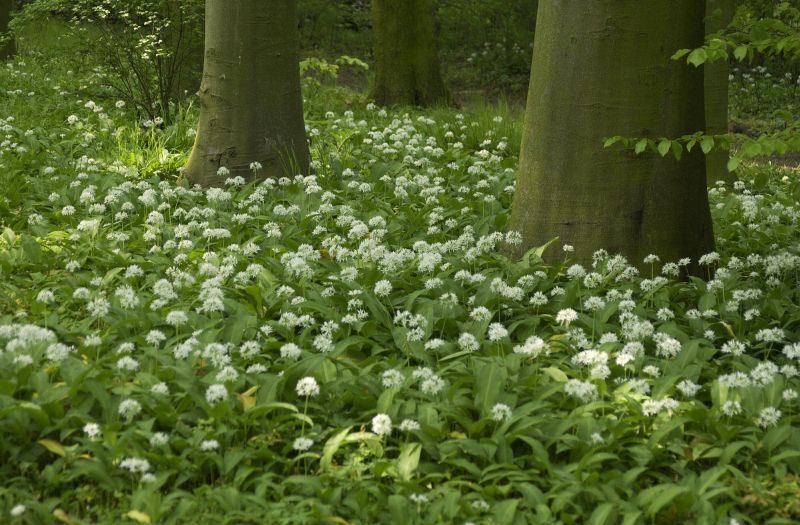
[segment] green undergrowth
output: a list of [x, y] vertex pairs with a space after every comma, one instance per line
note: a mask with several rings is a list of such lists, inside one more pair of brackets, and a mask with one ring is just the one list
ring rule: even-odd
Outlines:
[[188, 104], [169, 127], [136, 119], [99, 84], [91, 69], [70, 71], [32, 50], [0, 69], [0, 479], [0, 523], [129, 523], [549, 524], [796, 523], [800, 435], [798, 428], [800, 189], [796, 171], [754, 164], [740, 170], [740, 183], [710, 191], [718, 251], [702, 258], [705, 278], [686, 278], [682, 261], [630, 261], [599, 251], [592, 266], [578, 267], [558, 241], [546, 249], [562, 251], [564, 263], [547, 266], [535, 249], [518, 262], [501, 255], [518, 237], [505, 231], [517, 162], [521, 117], [516, 110], [486, 106], [425, 112], [374, 108], [355, 95], [322, 89], [305, 95], [314, 174], [251, 184], [221, 176], [219, 189], [186, 187], [179, 173], [192, 142], [196, 110]]

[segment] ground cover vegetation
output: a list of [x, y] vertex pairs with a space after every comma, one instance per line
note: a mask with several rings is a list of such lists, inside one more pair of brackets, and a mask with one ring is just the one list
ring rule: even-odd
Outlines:
[[[598, 249], [586, 264], [575, 263], [576, 248], [557, 240], [510, 258], [522, 240], [509, 226], [523, 134], [522, 110], [506, 103], [429, 108], [379, 107], [370, 100], [368, 85], [352, 89], [349, 68], [361, 75], [372, 57], [353, 52], [369, 19], [360, 2], [341, 2], [340, 9], [300, 1], [301, 31], [314, 14], [357, 20], [302, 56], [305, 129], [310, 151], [310, 172], [265, 178], [256, 160], [243, 175], [220, 170], [218, 187], [192, 186], [184, 174], [202, 111], [193, 96], [139, 104], [115, 83], [117, 67], [85, 52], [68, 59], [52, 50], [86, 49], [87, 38], [106, 39], [107, 32], [72, 32], [74, 18], [57, 15], [53, 2], [43, 2], [17, 30], [17, 53], [0, 71], [0, 523], [338, 523], [457, 524], [590, 523], [796, 523], [800, 466], [800, 281], [800, 182], [789, 158], [740, 160], [735, 182], [714, 184], [708, 191], [716, 248], [693, 261], [660, 259], [657, 253], [632, 260]], [[761, 65], [733, 64], [730, 114], [754, 135], [779, 130], [797, 109], [791, 59], [775, 54]], [[451, 33], [439, 40], [445, 82], [454, 93], [448, 46]], [[463, 23], [476, 28], [486, 20], [465, 9]], [[453, 3], [441, 1], [436, 9], [454, 14]], [[484, 53], [481, 43], [462, 52]]]

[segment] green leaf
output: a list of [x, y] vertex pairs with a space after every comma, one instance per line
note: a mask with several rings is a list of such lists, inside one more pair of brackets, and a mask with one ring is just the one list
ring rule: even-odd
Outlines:
[[734, 49], [733, 55], [737, 60], [742, 61], [747, 56], [748, 50], [747, 46], [743, 45], [740, 45]]
[[381, 444], [381, 439], [378, 435], [368, 432], [360, 431], [362, 432], [354, 432], [347, 435], [341, 443], [363, 443], [377, 456], [381, 456], [383, 452], [383, 448]]
[[285, 409], [295, 413], [300, 412], [295, 406], [288, 403], [280, 402], [272, 402], [261, 405], [258, 405], [246, 411], [247, 415], [252, 418], [256, 418], [264, 415], [267, 413], [277, 409]]
[[63, 457], [66, 455], [66, 451], [63, 445], [58, 442], [54, 440], [48, 439], [41, 439], [37, 442], [51, 452], [59, 456]]
[[645, 151], [646, 148], [648, 143], [647, 139], [640, 139], [635, 145], [634, 150], [637, 155], [640, 154]]
[[625, 513], [624, 518], [621, 525], [636, 525], [642, 522], [641, 521], [640, 518], [642, 514], [641, 511], [631, 511]]
[[604, 525], [607, 523], [614, 523], [613, 518], [610, 522], [609, 519], [615, 514], [616, 504], [606, 502], [596, 507], [594, 511], [587, 522], [587, 525]]
[[514, 521], [517, 507], [519, 504], [519, 499], [512, 499], [503, 501], [495, 505], [493, 509], [494, 523], [498, 525], [511, 525]]
[[532, 248], [526, 252], [523, 256], [521, 260], [524, 261], [530, 261], [530, 257], [535, 257], [541, 260], [544, 251], [559, 239], [559, 237], [554, 237], [546, 243], [540, 246]]
[[382, 392], [377, 402], [376, 411], [380, 413], [385, 413], [389, 411], [393, 404], [395, 395], [398, 393], [399, 389], [397, 388], [388, 388]]
[[701, 148], [704, 154], [708, 154], [713, 148], [715, 144], [715, 139], [711, 136], [704, 136], [700, 142]]
[[339, 431], [327, 440], [323, 448], [323, 454], [320, 463], [320, 468], [323, 472], [331, 469], [334, 455], [338, 450], [350, 431], [351, 427], [346, 427]]
[[409, 518], [412, 514], [413, 510], [410, 507], [409, 499], [399, 494], [395, 494], [388, 497], [388, 506], [391, 517], [391, 523], [399, 525], [405, 525], [409, 523]]
[[680, 142], [676, 141], [672, 141], [671, 146], [672, 151], [674, 156], [676, 160], [680, 160], [682, 156], [683, 151], [683, 147]]
[[119, 490], [119, 478], [112, 478], [108, 470], [105, 465], [95, 458], [88, 459], [84, 458], [76, 462], [72, 468], [71, 476], [80, 476], [85, 477], [104, 487], [109, 490]]
[[567, 382], [568, 377], [561, 369], [554, 367], [549, 367], [541, 369], [544, 372], [557, 382]]
[[794, 431], [794, 427], [789, 424], [784, 424], [774, 428], [767, 432], [763, 439], [763, 445], [766, 450], [771, 452], [789, 438]]
[[488, 416], [492, 406], [496, 403], [505, 386], [507, 379], [507, 373], [506, 369], [493, 360], [492, 362], [476, 366], [475, 375], [476, 375], [475, 392], [475, 406], [481, 413], [484, 417]]
[[729, 471], [729, 468], [724, 466], [716, 466], [702, 474], [699, 481], [699, 485], [694, 492], [698, 495], [702, 495], [723, 475]]
[[5, 227], [2, 234], [0, 238], [4, 239], [9, 245], [15, 245], [17, 237], [15, 233], [11, 228]]
[[738, 158], [733, 156], [731, 156], [728, 161], [727, 166], [728, 171], [731, 172], [735, 171], [739, 166], [741, 162], [742, 161]]
[[641, 506], [645, 506], [647, 513], [651, 516], [655, 516], [662, 508], [671, 503], [679, 496], [689, 491], [689, 487], [676, 485], [671, 483], [664, 483], [645, 489], [638, 494], [637, 498]]
[[664, 139], [659, 142], [659, 143], [657, 147], [657, 150], [659, 154], [663, 157], [667, 155], [671, 148], [672, 143], [670, 140]]
[[43, 264], [44, 258], [40, 245], [32, 237], [26, 234], [21, 234], [21, 243], [23, 251], [29, 262], [36, 264]]
[[419, 464], [420, 454], [422, 449], [420, 443], [407, 443], [402, 445], [400, 454], [397, 460], [397, 471], [399, 476], [402, 481], [410, 481]]
[[704, 48], [698, 48], [689, 53], [687, 60], [687, 62], [697, 67], [704, 64], [708, 58], [708, 54]]
[[672, 55], [671, 59], [673, 60], [677, 60], [687, 55], [692, 50], [688, 49], [681, 49]]

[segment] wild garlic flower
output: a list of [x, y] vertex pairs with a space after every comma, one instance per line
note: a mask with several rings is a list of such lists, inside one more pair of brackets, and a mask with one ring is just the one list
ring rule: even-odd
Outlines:
[[391, 434], [392, 428], [392, 423], [391, 419], [388, 415], [383, 413], [380, 413], [373, 417], [371, 427], [373, 433], [377, 435], [382, 437]]
[[210, 405], [214, 405], [228, 398], [228, 393], [227, 389], [224, 385], [220, 384], [212, 384], [207, 388], [205, 396], [206, 400]]
[[511, 408], [507, 405], [503, 403], [497, 403], [491, 407], [491, 417], [494, 421], [501, 422], [506, 420], [510, 418], [512, 414]]
[[305, 397], [314, 397], [320, 394], [320, 388], [314, 377], [307, 376], [299, 380], [296, 386], [296, 391], [298, 396]]
[[569, 308], [559, 310], [556, 316], [556, 322], [564, 326], [569, 326], [570, 324], [578, 319], [578, 314], [573, 308]]
[[294, 440], [292, 448], [295, 450], [301, 452], [309, 450], [313, 446], [314, 440], [306, 437], [299, 437]]
[[122, 401], [118, 407], [118, 411], [119, 415], [129, 420], [131, 419], [140, 413], [142, 409], [141, 405], [138, 401], [129, 398]]

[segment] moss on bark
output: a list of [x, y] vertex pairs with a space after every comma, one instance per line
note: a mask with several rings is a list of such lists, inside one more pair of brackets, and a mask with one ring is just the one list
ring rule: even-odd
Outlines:
[[298, 58], [299, 41], [296, 18], [296, 0], [274, 0], [268, 3], [258, 0], [206, 0], [205, 47], [203, 76], [199, 94], [200, 116], [196, 140], [184, 173], [190, 182], [208, 186], [223, 184], [225, 178], [217, 175], [219, 167], [226, 167], [232, 176], [254, 177], [250, 164], [258, 161], [262, 166], [258, 177], [274, 177], [294, 173], [308, 173], [309, 154], [304, 125]]
[[386, 106], [399, 105], [428, 106], [449, 101], [449, 96], [441, 76], [434, 26], [434, 12], [431, 0], [372, 0], [375, 62], [375, 84], [372, 95], [377, 104]]
[[[674, 137], [704, 129], [703, 70], [669, 58], [678, 49], [702, 45], [704, 4], [695, 0], [650, 0], [644, 10], [641, 0], [540, 0], [517, 186], [510, 227], [523, 235], [518, 254], [559, 236], [559, 244], [574, 244], [576, 260], [588, 264], [594, 251], [601, 248], [624, 255], [636, 265], [649, 253], [659, 254], [664, 262], [690, 256], [693, 260], [713, 249], [713, 233], [706, 188], [705, 159], [698, 148], [681, 159], [603, 147], [604, 138], [616, 135], [643, 137]], [[545, 255], [552, 261], [562, 256], [552, 249]]]

